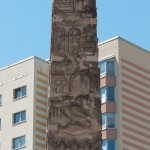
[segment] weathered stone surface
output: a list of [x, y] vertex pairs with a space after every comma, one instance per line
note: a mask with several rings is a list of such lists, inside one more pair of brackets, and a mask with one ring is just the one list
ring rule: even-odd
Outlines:
[[49, 108], [49, 112], [47, 140], [47, 150], [101, 150], [101, 116], [99, 94], [99, 72], [97, 60], [98, 60], [97, 39], [96, 4], [96, 0], [53, 0], [53, 7], [52, 30], [51, 53], [50, 79]]

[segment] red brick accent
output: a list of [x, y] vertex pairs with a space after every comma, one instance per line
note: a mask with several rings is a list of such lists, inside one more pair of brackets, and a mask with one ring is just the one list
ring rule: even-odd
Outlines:
[[133, 67], [146, 73], [150, 75], [150, 70], [148, 70], [144, 68], [142, 68], [142, 67], [135, 64], [123, 58], [121, 58], [121, 61], [126, 64]]
[[107, 86], [108, 87], [112, 87], [116, 86], [116, 77], [112, 76], [106, 76], [108, 77], [104, 77], [100, 79], [100, 88], [103, 87]]
[[133, 74], [146, 80], [149, 82], [150, 80], [150, 78], [140, 73], [138, 73], [138, 72], [128, 68], [128, 67], [121, 65], [121, 68], [124, 70]]
[[144, 109], [146, 109], [150, 110], [150, 106], [148, 105], [143, 103], [143, 101], [138, 101], [135, 97], [134, 99], [128, 96], [123, 94], [122, 97], [124, 100], [124, 101], [128, 101], [128, 102], [141, 106], [139, 107], [144, 107]]
[[115, 129], [105, 129], [107, 130], [103, 130], [102, 133], [102, 138], [103, 140], [108, 139], [117, 139], [117, 130]]
[[145, 97], [132, 91], [128, 90], [128, 89], [123, 87], [122, 90], [123, 91], [129, 94], [138, 98], [143, 99], [141, 100], [149, 103], [150, 102], [150, 98]]
[[144, 137], [145, 138], [150, 139], [150, 136], [148, 132], [147, 134], [139, 130], [126, 125], [122, 125], [122, 128], [128, 130], [128, 132], [137, 134]]
[[135, 113], [132, 113], [124, 109], [122, 109], [122, 113], [129, 116], [144, 122], [150, 124], [150, 120], [139, 116]]
[[124, 80], [122, 80], [122, 83], [127, 86], [132, 87], [132, 88], [137, 90], [145, 94], [150, 95], [150, 91], [144, 90], [144, 89], [140, 87], [130, 83]]
[[116, 112], [116, 102], [108, 102], [104, 103], [101, 105], [101, 109], [102, 113], [112, 113]]
[[129, 146], [137, 149], [138, 150], [144, 150], [145, 148], [140, 146], [140, 142], [139, 145], [137, 145], [131, 142], [124, 140], [123, 139], [123, 143]]
[[146, 116], [149, 117], [150, 115], [150, 114], [147, 110], [143, 110], [134, 106], [131, 105], [125, 102], [122, 102], [122, 106], [123, 106], [131, 110], [135, 111], [135, 113], [139, 113], [145, 115], [146, 118]]
[[129, 138], [127, 139], [131, 139], [137, 142], [144, 144], [148, 146], [150, 146], [150, 142], [148, 142], [142, 139], [137, 136], [138, 137], [131, 135], [133, 133], [128, 134], [128, 133], [123, 132], [123, 136]]
[[122, 73], [122, 76], [127, 79], [128, 79], [133, 82], [137, 83], [148, 88], [150, 88], [150, 84], [144, 83], [143, 81], [136, 79], [133, 75], [133, 77], [124, 73]]
[[136, 122], [132, 120], [125, 117], [122, 117], [122, 121], [126, 123], [134, 125], [136, 127], [138, 127], [144, 129], [146, 131], [150, 131], [150, 127], [145, 126], [141, 124], [137, 121]]

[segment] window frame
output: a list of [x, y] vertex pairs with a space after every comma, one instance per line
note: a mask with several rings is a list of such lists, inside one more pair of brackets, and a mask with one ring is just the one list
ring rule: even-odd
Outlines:
[[[112, 58], [111, 60], [107, 60], [106, 63], [106, 76], [114, 76], [115, 74], [115, 62]], [[109, 70], [108, 69], [108, 63], [113, 63], [113, 70]], [[111, 73], [109, 72], [111, 71]]]
[[[105, 150], [103, 147], [103, 143], [104, 144], [103, 142], [107, 142], [106, 143], [106, 150], [110, 150], [110, 148], [109, 145], [110, 147], [109, 142], [111, 141], [115, 142], [113, 143], [114, 145], [113, 150], [117, 149], [116, 148], [116, 140], [114, 139], [115, 140], [107, 139], [102, 141], [102, 148]], [[111, 148], [112, 150], [112, 147]]]
[[[12, 139], [12, 149], [14, 150], [18, 150], [26, 147], [26, 136], [25, 135], [21, 135], [23, 136], [16, 137]], [[15, 148], [14, 147], [14, 140], [20, 139], [23, 138], [24, 136], [24, 141], [25, 141], [23, 146], [22, 146]]]
[[[108, 102], [115, 102], [115, 87], [104, 87], [100, 88], [100, 96], [101, 102], [102, 104]], [[110, 93], [109, 89], [113, 89], [113, 96], [111, 99], [108, 97], [112, 97], [109, 95], [112, 95], [112, 93], [110, 94], [108, 93]], [[106, 97], [102, 98], [103, 93], [102, 95], [102, 90], [105, 90], [105, 96]]]
[[[100, 77], [103, 76], [107, 75], [106, 74], [106, 63], [107, 62], [103, 61], [99, 63], [101, 64], [99, 65], [100, 69]], [[101, 68], [103, 68], [104, 66], [104, 72], [101, 72]], [[103, 64], [103, 67], [100, 66], [102, 66]]]
[[[102, 114], [102, 130], [106, 130], [106, 129], [116, 129], [116, 113], [104, 113]], [[109, 115], [113, 115], [113, 125], [114, 127], [108, 127], [109, 126], [109, 119], [111, 119], [109, 118]], [[105, 122], [103, 121], [104, 118]], [[105, 117], [103, 118], [103, 116]], [[105, 115], [105, 116], [104, 116]]]
[[[27, 96], [27, 86], [25, 85], [14, 89], [13, 90], [13, 100], [15, 101], [23, 98]], [[16, 98], [16, 90], [21, 89], [23, 89], [25, 86], [26, 90], [25, 95], [22, 95]]]
[[[18, 111], [20, 112], [13, 113], [12, 120], [13, 127], [15, 125], [16, 125], [26, 122], [26, 110], [22, 110], [24, 111]], [[15, 115], [17, 115], [17, 114], [21, 115], [19, 117], [19, 122], [16, 122], [15, 124]], [[21, 113], [22, 113], [25, 112], [25, 120], [22, 120], [22, 116]]]
[[[100, 72], [100, 78], [106, 77], [109, 76], [115, 76], [115, 58], [110, 58], [112, 59], [107, 59], [99, 62]], [[109, 74], [108, 68], [108, 64], [109, 62], [113, 62], [113, 70], [111, 74]], [[104, 65], [104, 69], [105, 71], [101, 73], [101, 67], [102, 63]]]

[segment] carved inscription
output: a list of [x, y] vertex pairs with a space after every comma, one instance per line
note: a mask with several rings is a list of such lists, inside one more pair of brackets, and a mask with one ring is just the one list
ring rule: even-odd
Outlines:
[[69, 35], [69, 53], [73, 55], [79, 54], [78, 53], [80, 48], [81, 32], [78, 28], [74, 28], [70, 30]]
[[56, 83], [56, 90], [55, 88], [56, 92], [57, 93], [61, 93], [64, 92], [62, 93], [66, 92], [67, 88], [66, 89], [66, 84], [67, 84], [65, 80], [56, 80], [55, 85]]
[[54, 37], [54, 41], [53, 45], [54, 43], [54, 48], [56, 55], [60, 55], [60, 56], [64, 54], [65, 52], [65, 29], [63, 28], [56, 28], [53, 36]]
[[55, 7], [55, 12], [64, 11], [73, 11], [74, 7], [74, 0], [55, 0], [55, 5], [54, 9]]
[[96, 34], [96, 29], [95, 28], [91, 28], [87, 27], [85, 28], [84, 29], [84, 43], [83, 41], [84, 50], [85, 52], [94, 53], [96, 52], [97, 43]]
[[75, 26], [79, 25], [79, 22], [76, 20], [63, 20], [62, 23], [64, 26]]
[[51, 74], [54, 76], [65, 76], [65, 71], [64, 73], [62, 62], [60, 61], [53, 61], [51, 67], [52, 65], [51, 70]]

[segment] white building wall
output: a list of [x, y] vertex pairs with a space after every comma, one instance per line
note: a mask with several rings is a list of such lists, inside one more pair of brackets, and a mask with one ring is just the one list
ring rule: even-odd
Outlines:
[[[26, 146], [22, 149], [25, 150], [33, 150], [34, 148], [34, 131], [35, 115], [35, 102], [36, 80], [36, 76], [37, 68], [39, 67], [40, 69], [45, 68], [43, 69], [48, 71], [48, 63], [42, 60], [35, 57], [30, 57], [32, 58], [27, 59], [3, 69], [0, 70], [0, 95], [2, 95], [2, 106], [0, 106], [0, 117], [2, 121], [2, 127], [0, 131], [0, 140], [1, 150], [11, 150], [12, 148], [12, 139], [17, 137], [24, 136], [25, 134], [26, 140]], [[13, 90], [22, 86], [26, 86], [27, 88], [27, 95], [24, 97], [15, 101], [13, 99]], [[16, 125], [13, 125], [13, 114], [25, 110], [26, 110], [26, 121]]]

